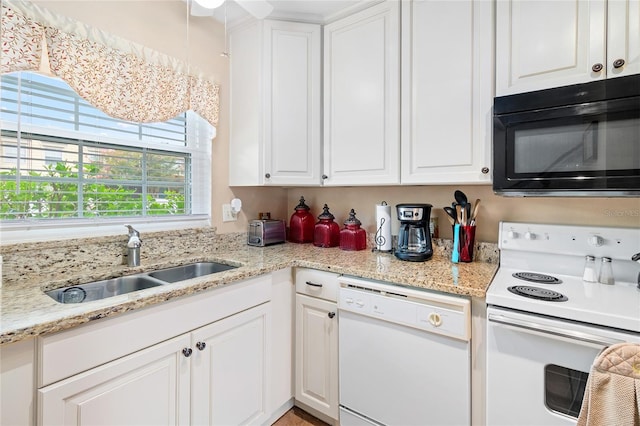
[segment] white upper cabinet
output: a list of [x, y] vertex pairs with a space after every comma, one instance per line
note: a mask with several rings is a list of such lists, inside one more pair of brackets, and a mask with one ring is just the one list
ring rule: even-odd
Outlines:
[[640, 73], [640, 0], [565, 0], [545, 1], [523, 0], [498, 0], [496, 15], [496, 92], [497, 96], [555, 87], [632, 74]]
[[608, 78], [628, 75], [640, 73], [640, 0], [609, 0], [607, 3], [607, 61], [606, 65]]
[[324, 185], [374, 185], [399, 183], [399, 146], [400, 86], [399, 82], [400, 58], [399, 1], [387, 1], [324, 26]]
[[230, 35], [230, 69], [231, 101], [229, 163], [229, 186], [256, 185], [320, 185], [321, 143], [320, 137], [321, 79], [321, 34], [320, 25], [266, 20], [244, 25], [233, 30]]
[[434, 1], [414, 0], [403, 2], [402, 17], [402, 184], [415, 184], [490, 183], [493, 87], [493, 2], [484, 0]]

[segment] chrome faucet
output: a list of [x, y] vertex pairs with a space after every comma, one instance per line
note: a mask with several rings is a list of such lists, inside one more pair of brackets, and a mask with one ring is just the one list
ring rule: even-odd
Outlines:
[[125, 225], [129, 230], [128, 234], [129, 238], [127, 245], [127, 262], [128, 266], [140, 266], [140, 253], [142, 242], [140, 238], [140, 233], [131, 226], [129, 225]]
[[[637, 253], [632, 256], [631, 260], [640, 263], [640, 253]], [[640, 291], [640, 271], [638, 274], [637, 285], [637, 287]]]

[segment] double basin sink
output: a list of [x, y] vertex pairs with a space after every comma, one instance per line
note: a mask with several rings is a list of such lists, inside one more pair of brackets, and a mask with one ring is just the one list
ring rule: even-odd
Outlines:
[[125, 276], [62, 288], [45, 292], [49, 296], [60, 303], [80, 303], [93, 301], [141, 290], [173, 283], [237, 268], [236, 266], [215, 262], [198, 262], [181, 266], [169, 268], [147, 273]]

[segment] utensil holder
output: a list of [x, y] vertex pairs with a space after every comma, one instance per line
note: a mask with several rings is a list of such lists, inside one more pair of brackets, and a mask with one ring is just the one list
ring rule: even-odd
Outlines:
[[473, 262], [473, 257], [475, 241], [475, 237], [476, 225], [461, 225], [459, 229], [459, 262]]

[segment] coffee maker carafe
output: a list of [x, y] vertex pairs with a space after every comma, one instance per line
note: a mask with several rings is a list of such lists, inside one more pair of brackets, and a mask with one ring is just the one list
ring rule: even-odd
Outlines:
[[432, 257], [433, 253], [431, 238], [429, 230], [430, 215], [432, 204], [398, 204], [396, 206], [398, 219], [400, 222], [397, 247], [395, 251], [395, 256], [401, 260], [414, 261], [425, 261]]

